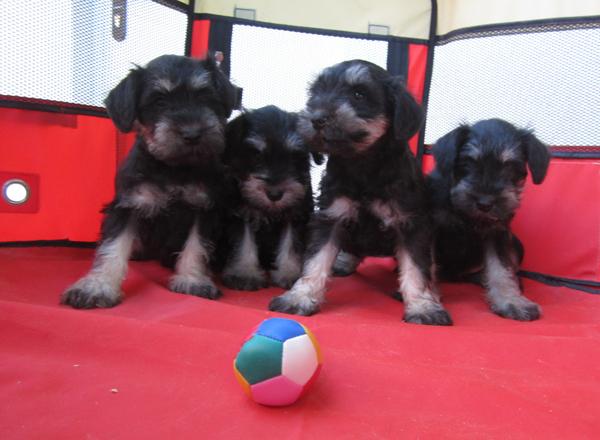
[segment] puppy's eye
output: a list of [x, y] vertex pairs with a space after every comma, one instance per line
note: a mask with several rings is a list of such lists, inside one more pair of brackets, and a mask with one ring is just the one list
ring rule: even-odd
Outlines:
[[363, 100], [365, 97], [364, 93], [363, 93], [359, 91], [354, 91], [353, 94], [353, 98], [358, 101]]

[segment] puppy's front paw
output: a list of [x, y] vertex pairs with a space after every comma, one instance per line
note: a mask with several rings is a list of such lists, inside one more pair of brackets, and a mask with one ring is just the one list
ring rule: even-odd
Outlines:
[[490, 307], [493, 312], [502, 317], [522, 321], [531, 321], [539, 319], [541, 315], [541, 308], [535, 303], [522, 296], [516, 296], [505, 300], [498, 300], [490, 303]]
[[122, 299], [122, 293], [112, 284], [103, 279], [89, 276], [82, 278], [63, 293], [60, 300], [61, 304], [65, 304], [79, 309], [102, 308], [107, 308], [112, 307], [120, 303]]
[[309, 316], [318, 312], [320, 308], [318, 302], [314, 299], [293, 294], [291, 290], [285, 293], [272, 299], [269, 304], [269, 310], [283, 313]]
[[425, 306], [410, 308], [406, 308], [403, 320], [408, 323], [431, 325], [449, 326], [453, 324], [451, 317], [448, 313], [440, 304], [431, 303], [427, 306]]
[[200, 279], [193, 277], [181, 275], [175, 275], [170, 279], [169, 286], [171, 291], [200, 297], [213, 300], [222, 296], [221, 291], [208, 279]]
[[250, 275], [242, 275], [227, 273], [222, 275], [222, 281], [225, 286], [234, 290], [255, 291], [268, 286], [267, 278], [264, 273], [258, 273]]

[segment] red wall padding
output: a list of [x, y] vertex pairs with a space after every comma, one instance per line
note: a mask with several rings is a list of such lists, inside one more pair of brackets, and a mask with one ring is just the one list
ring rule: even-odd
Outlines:
[[35, 213], [0, 213], [0, 241], [58, 240], [67, 239], [74, 241], [95, 241], [98, 237], [101, 216], [99, 212], [103, 205], [111, 200], [113, 193], [113, 183], [117, 162], [116, 131], [109, 119], [100, 117], [62, 114], [4, 108], [0, 108], [0, 130], [2, 137], [0, 144], [0, 170], [5, 175], [13, 173], [27, 173], [39, 176], [39, 211]]
[[522, 269], [563, 277], [586, 280], [600, 281], [600, 160], [577, 160], [553, 159], [547, 177], [541, 185], [533, 185], [529, 180], [525, 189], [521, 208], [513, 222], [513, 228], [525, 244], [525, 257]]

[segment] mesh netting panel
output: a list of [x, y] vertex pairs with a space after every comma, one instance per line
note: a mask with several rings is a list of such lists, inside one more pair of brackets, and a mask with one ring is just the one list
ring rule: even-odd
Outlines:
[[[247, 108], [258, 108], [272, 103], [287, 111], [299, 111], [305, 107], [308, 86], [321, 70], [336, 63], [351, 59], [365, 59], [386, 69], [387, 65], [388, 42], [384, 41], [331, 36], [243, 25], [233, 25], [231, 55], [231, 77], [236, 84], [244, 88], [243, 105]], [[318, 184], [325, 165], [312, 167], [311, 172], [314, 190], [318, 193]]]
[[552, 146], [599, 146], [600, 140], [600, 24], [586, 24], [577, 26], [538, 25], [534, 27], [495, 32], [481, 32], [456, 36], [435, 48], [433, 73], [430, 94], [425, 139], [425, 144], [431, 144], [462, 122], [472, 123], [478, 120], [495, 117], [502, 118], [520, 126], [534, 129], [540, 139]]
[[184, 55], [187, 24], [187, 14], [150, 0], [130, 0], [126, 2], [125, 34], [121, 41], [113, 36], [113, 0], [55, 0], [48, 2], [38, 0], [25, 2], [3, 2], [0, 24], [1, 57], [0, 70], [0, 95], [54, 101], [100, 107], [109, 90], [136, 64], [143, 65], [153, 58], [167, 53]]

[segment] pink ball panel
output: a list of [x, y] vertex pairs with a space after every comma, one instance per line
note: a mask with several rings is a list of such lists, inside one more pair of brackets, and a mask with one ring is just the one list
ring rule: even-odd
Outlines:
[[302, 392], [303, 387], [295, 383], [283, 376], [277, 376], [277, 377], [260, 382], [251, 386], [251, 390], [252, 398], [258, 403], [270, 406], [280, 406], [289, 405], [295, 402], [299, 397]]

